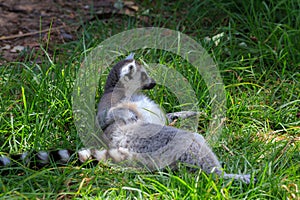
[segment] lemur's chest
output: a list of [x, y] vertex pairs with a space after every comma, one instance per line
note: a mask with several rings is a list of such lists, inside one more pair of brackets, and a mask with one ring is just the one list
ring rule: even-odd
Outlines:
[[137, 111], [139, 116], [140, 116], [140, 120], [141, 120], [147, 123], [151, 123], [165, 125], [166, 123], [166, 117], [164, 112], [160, 107], [159, 105], [158, 105], [154, 102], [144, 95], [135, 95], [131, 97], [131, 103], [135, 105]]
[[127, 137], [138, 133], [131, 130], [134, 130], [137, 123], [166, 125], [166, 116], [164, 112], [154, 101], [150, 100], [147, 96], [140, 94], [134, 94], [129, 98], [125, 98], [121, 100], [119, 104], [114, 105], [108, 112], [106, 119], [113, 122], [104, 130], [104, 135], [107, 140], [108, 146], [113, 147], [119, 146], [120, 143], [127, 141]]

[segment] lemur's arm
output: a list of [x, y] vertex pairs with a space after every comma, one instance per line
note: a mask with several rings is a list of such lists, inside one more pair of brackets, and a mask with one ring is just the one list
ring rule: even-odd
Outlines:
[[106, 118], [106, 124], [107, 126], [111, 124], [116, 122], [126, 124], [137, 121], [138, 117], [137, 112], [134, 108], [132, 108], [125, 106], [119, 106], [117, 107], [111, 108], [108, 112]]
[[[111, 124], [117, 121], [126, 124], [136, 121], [140, 117], [136, 115], [138, 113], [135, 109], [127, 107], [114, 107], [108, 111], [105, 122], [106, 126], [106, 127]], [[185, 119], [199, 115], [204, 115], [206, 114], [202, 112], [186, 111], [179, 111], [181, 112], [167, 113], [166, 116], [167, 118], [169, 123], [170, 123], [177, 119]]]
[[169, 123], [170, 123], [177, 119], [185, 119], [199, 115], [205, 115], [205, 113], [203, 112], [187, 111], [179, 111], [181, 112], [167, 113], [166, 116], [167, 118]]

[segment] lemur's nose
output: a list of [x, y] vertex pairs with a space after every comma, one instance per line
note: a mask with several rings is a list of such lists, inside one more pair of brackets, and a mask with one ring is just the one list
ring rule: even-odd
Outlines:
[[146, 85], [144, 85], [142, 89], [144, 90], [148, 90], [153, 88], [157, 85], [156, 84], [155, 80], [151, 78], [150, 83]]
[[156, 86], [156, 82], [154, 81], [155, 82], [151, 82], [149, 85], [149, 89], [151, 89], [155, 87]]

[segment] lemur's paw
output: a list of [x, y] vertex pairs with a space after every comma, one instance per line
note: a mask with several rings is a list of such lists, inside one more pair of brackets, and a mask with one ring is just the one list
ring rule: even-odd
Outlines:
[[106, 119], [107, 123], [109, 123], [111, 124], [115, 122], [121, 122], [125, 124], [132, 123], [132, 122], [136, 122], [138, 120], [138, 116], [133, 112], [128, 109], [120, 108], [114, 108], [109, 111], [107, 116]]
[[117, 148], [108, 150], [109, 155], [113, 160], [114, 162], [118, 163], [127, 159], [129, 155], [129, 153], [128, 149], [124, 148], [120, 148], [116, 149]]
[[251, 175], [247, 174], [245, 175], [240, 175], [239, 179], [245, 183], [248, 184], [250, 184], [251, 180]]

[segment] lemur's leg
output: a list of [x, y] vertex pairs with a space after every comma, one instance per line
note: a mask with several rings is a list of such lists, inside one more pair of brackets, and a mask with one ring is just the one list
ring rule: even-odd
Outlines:
[[169, 123], [170, 123], [177, 119], [186, 119], [190, 117], [193, 117], [199, 115], [204, 115], [206, 114], [202, 112], [188, 111], [179, 111], [181, 112], [167, 113], [166, 116], [167, 118]]
[[206, 142], [204, 138], [200, 134], [196, 133], [193, 134], [194, 138], [194, 142], [191, 145], [187, 150], [179, 159], [181, 162], [186, 163], [193, 166], [197, 166], [201, 168], [204, 172], [209, 173], [213, 173], [225, 179], [233, 179], [240, 180], [248, 184], [251, 180], [251, 176], [248, 174], [245, 175], [241, 174], [228, 174], [224, 172], [221, 166], [217, 157]]

